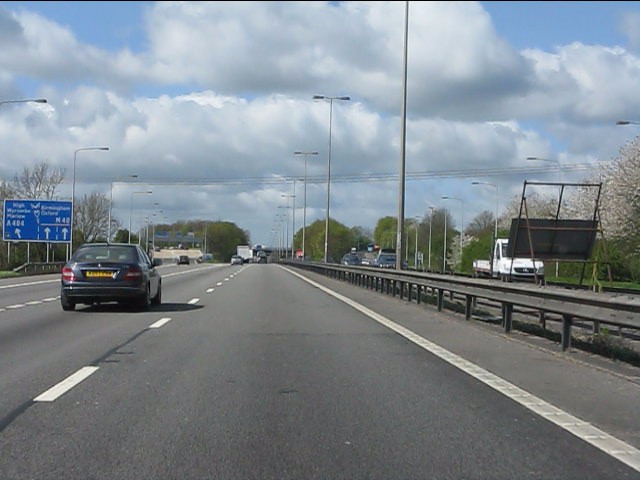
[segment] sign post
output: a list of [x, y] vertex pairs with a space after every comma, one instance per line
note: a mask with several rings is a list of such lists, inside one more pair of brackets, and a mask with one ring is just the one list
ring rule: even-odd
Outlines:
[[13, 200], [5, 199], [4, 204], [3, 229], [3, 240], [10, 242], [70, 243], [71, 237], [71, 220], [72, 202], [66, 201], [40, 200], [40, 199]]

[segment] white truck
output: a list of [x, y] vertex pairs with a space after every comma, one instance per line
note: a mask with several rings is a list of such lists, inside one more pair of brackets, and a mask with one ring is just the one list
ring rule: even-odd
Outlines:
[[481, 277], [498, 278], [505, 282], [509, 282], [513, 280], [525, 280], [537, 282], [539, 284], [544, 284], [544, 262], [537, 260], [533, 260], [530, 258], [512, 258], [507, 256], [508, 239], [497, 239], [495, 243], [492, 258], [491, 260], [473, 260], [473, 269], [474, 277]]
[[248, 245], [237, 245], [237, 255], [238, 255], [243, 258], [243, 263], [248, 263], [253, 261], [253, 249]]

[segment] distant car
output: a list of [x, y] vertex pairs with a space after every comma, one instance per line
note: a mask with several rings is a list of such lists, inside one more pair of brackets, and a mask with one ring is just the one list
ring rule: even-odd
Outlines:
[[267, 263], [268, 257], [266, 252], [261, 250], [257, 252], [256, 257], [255, 259], [256, 263]]
[[397, 258], [395, 253], [391, 254], [392, 253], [380, 253], [375, 260], [375, 266], [382, 268], [387, 268], [396, 269], [396, 258]]
[[346, 253], [342, 258], [341, 263], [344, 265], [362, 265], [362, 260], [360, 256], [358, 254], [354, 253]]
[[133, 305], [143, 310], [148, 310], [150, 305], [157, 305], [161, 303], [162, 287], [161, 275], [156, 268], [161, 262], [150, 259], [146, 252], [139, 246], [134, 244], [124, 244], [91, 243], [81, 245], [62, 269], [61, 278], [61, 305], [64, 311], [73, 311], [78, 303], [88, 305], [113, 302]]
[[184, 264], [189, 265], [190, 263], [190, 259], [188, 255], [180, 255], [177, 260], [177, 264], [179, 265]]
[[239, 255], [233, 255], [231, 258], [230, 264], [233, 265], [240, 265], [244, 263], [244, 258]]

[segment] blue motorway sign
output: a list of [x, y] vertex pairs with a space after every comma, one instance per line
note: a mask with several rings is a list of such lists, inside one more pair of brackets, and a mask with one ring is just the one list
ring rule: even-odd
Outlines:
[[11, 200], [5, 199], [4, 204], [3, 229], [3, 241], [57, 243], [70, 243], [72, 202], [68, 201], [37, 200]]

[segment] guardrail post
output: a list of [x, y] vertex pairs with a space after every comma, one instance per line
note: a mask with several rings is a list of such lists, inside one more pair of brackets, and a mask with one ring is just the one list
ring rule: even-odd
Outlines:
[[572, 315], [562, 315], [562, 330], [561, 345], [562, 351], [568, 350], [571, 346], [571, 337]]
[[472, 315], [473, 303], [475, 297], [470, 295], [466, 295], [465, 316], [465, 320], [470, 320]]
[[420, 304], [421, 302], [422, 286], [420, 285], [416, 285], [416, 300], [417, 304]]
[[441, 288], [437, 290], [437, 308], [438, 312], [443, 310], [444, 300], [444, 290]]
[[545, 310], [539, 310], [539, 322], [544, 330], [546, 330], [546, 314]]
[[508, 303], [503, 303], [502, 305], [504, 324], [505, 333], [510, 333], [512, 329], [513, 306], [512, 304]]
[[598, 320], [594, 320], [593, 325], [593, 334], [599, 334], [600, 332], [600, 321]]

